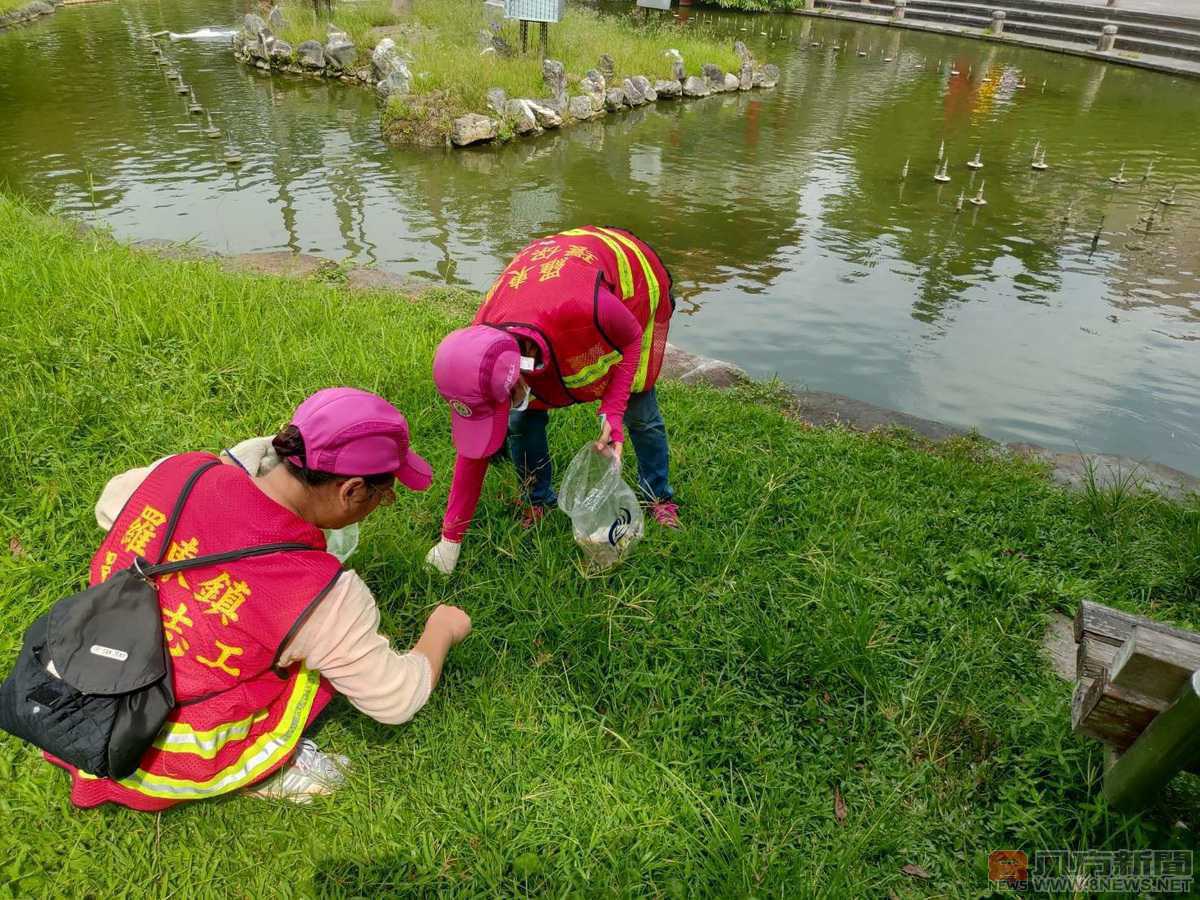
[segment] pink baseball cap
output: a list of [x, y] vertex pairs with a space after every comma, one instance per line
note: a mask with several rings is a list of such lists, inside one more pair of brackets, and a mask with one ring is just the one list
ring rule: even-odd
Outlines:
[[410, 449], [408, 425], [403, 415], [384, 398], [369, 392], [347, 387], [322, 389], [303, 401], [294, 413], [291, 424], [299, 430], [304, 440], [305, 458], [291, 457], [289, 461], [315, 470], [343, 476], [367, 476], [391, 472], [400, 483], [415, 491], [424, 491], [432, 483], [432, 469], [428, 462]]
[[445, 336], [434, 356], [433, 377], [438, 390], [450, 406], [452, 417], [452, 439], [457, 451], [465, 457], [479, 459], [490, 457], [500, 448], [506, 435], [512, 390], [520, 375], [520, 350], [516, 338], [500, 329], [483, 324], [457, 330]]

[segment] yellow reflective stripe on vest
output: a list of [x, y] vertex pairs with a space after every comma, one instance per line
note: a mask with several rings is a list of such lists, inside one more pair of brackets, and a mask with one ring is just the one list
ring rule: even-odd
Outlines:
[[269, 716], [268, 710], [262, 710], [244, 719], [236, 722], [228, 723], [207, 731], [196, 731], [184, 723], [174, 723], [164, 728], [152, 746], [165, 752], [186, 753], [209, 759], [215, 758], [222, 748], [231, 742], [246, 739], [254, 725]]
[[232, 791], [252, 783], [287, 757], [298, 743], [315, 701], [320, 684], [320, 674], [301, 668], [280, 720], [275, 727], [259, 736], [236, 761], [208, 780], [201, 782], [152, 774], [140, 769], [130, 776], [117, 782], [124, 787], [152, 797], [174, 800], [191, 800], [207, 798]]
[[603, 241], [614, 254], [617, 260], [622, 299], [629, 299], [633, 296], [634, 290], [631, 265], [620, 244], [598, 229], [594, 231], [581, 228], [569, 230], [562, 234], [569, 236], [584, 236], [597, 238]]
[[595, 362], [576, 373], [562, 378], [564, 384], [570, 389], [583, 387], [593, 383], [606, 375], [611, 367], [623, 357], [619, 351], [612, 351]]
[[649, 313], [648, 320], [644, 327], [642, 345], [637, 372], [631, 387], [631, 393], [638, 393], [644, 390], [648, 371], [650, 354], [653, 342], [656, 314], [661, 298], [661, 289], [653, 268], [639, 246], [625, 235], [615, 231], [599, 228], [598, 230], [618, 241], [634, 253], [642, 268], [649, 292]]

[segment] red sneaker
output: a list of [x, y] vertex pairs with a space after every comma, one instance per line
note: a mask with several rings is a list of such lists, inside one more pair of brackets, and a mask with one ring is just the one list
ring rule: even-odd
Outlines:
[[650, 512], [659, 525], [670, 528], [681, 528], [678, 505], [671, 501], [656, 501], [650, 505]]
[[527, 529], [531, 528], [538, 524], [544, 518], [546, 511], [546, 507], [542, 505], [529, 505], [524, 508], [521, 520], [521, 526]]

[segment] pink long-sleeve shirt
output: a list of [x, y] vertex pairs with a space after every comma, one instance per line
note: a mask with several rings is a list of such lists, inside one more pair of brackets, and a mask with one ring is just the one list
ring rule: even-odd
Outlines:
[[[614, 294], [602, 285], [599, 289], [597, 304], [597, 319], [603, 332], [615, 345], [621, 356], [620, 361], [609, 370], [607, 384], [600, 402], [599, 411], [610, 425], [612, 438], [616, 442], [624, 442], [623, 419], [640, 358], [643, 328], [634, 315]], [[477, 508], [489, 460], [468, 458], [458, 454], [442, 529], [442, 538], [456, 543], [461, 542], [469, 527]]]

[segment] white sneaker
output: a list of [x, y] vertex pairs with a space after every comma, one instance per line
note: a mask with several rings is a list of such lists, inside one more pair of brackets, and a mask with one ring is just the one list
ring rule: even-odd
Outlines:
[[304, 738], [299, 743], [297, 752], [289, 764], [248, 791], [250, 796], [266, 799], [284, 799], [301, 804], [309, 804], [314, 796], [331, 794], [343, 784], [350, 765], [350, 759], [343, 755], [326, 754], [320, 751], [310, 739]]

